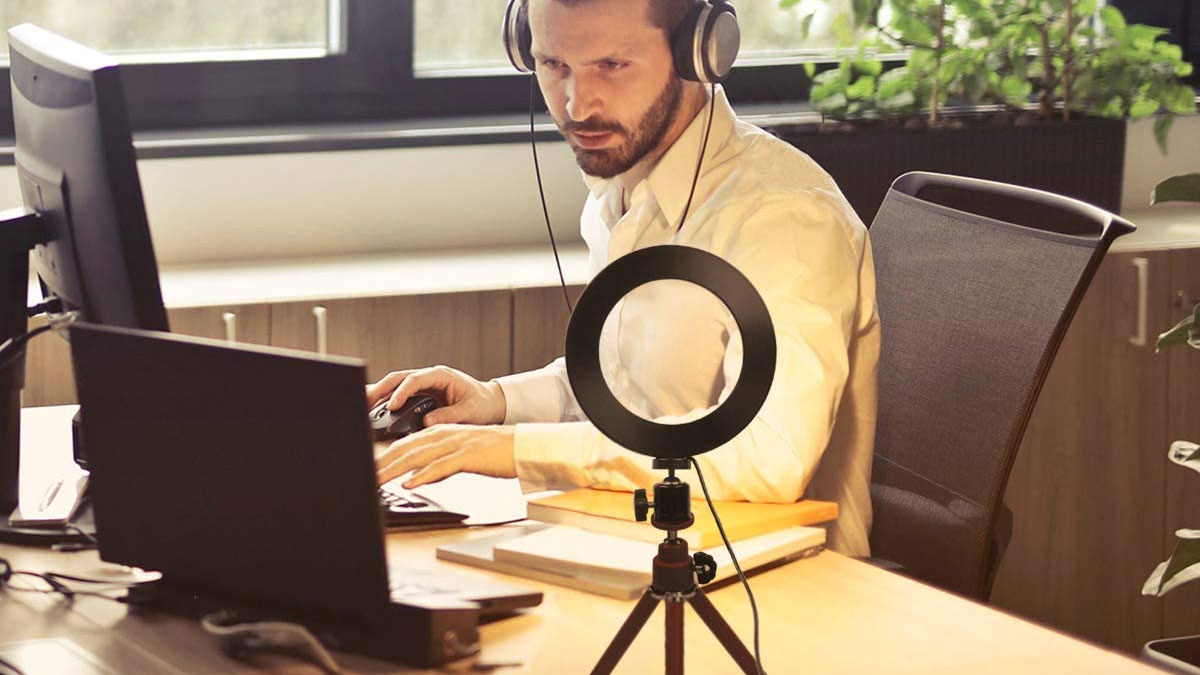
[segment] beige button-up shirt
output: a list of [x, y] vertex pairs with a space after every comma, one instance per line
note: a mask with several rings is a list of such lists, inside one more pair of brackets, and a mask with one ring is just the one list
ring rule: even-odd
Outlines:
[[[723, 257], [748, 277], [767, 304], [777, 336], [777, 364], [772, 388], [756, 418], [733, 441], [697, 457], [713, 498], [788, 503], [804, 497], [838, 502], [840, 517], [829, 533], [828, 546], [847, 555], [867, 555], [871, 515], [869, 484], [876, 406], [876, 374], [881, 331], [875, 305], [874, 271], [867, 231], [827, 173], [806, 155], [756, 127], [738, 120], [719, 87], [709, 141], [687, 221], [678, 230], [692, 182], [710, 107], [706, 106], [645, 178], [630, 186], [628, 175], [602, 180], [584, 176], [591, 190], [580, 219], [593, 273], [626, 253], [658, 244], [695, 246]], [[688, 282], [661, 280], [633, 290], [614, 308], [600, 337], [600, 360], [608, 385], [627, 408], [645, 418], [665, 422], [693, 419], [718, 405], [731, 390], [741, 369], [742, 345], [730, 313], [710, 292]], [[663, 474], [651, 469], [651, 458], [620, 448], [587, 422], [571, 391], [562, 358], [541, 369], [497, 379], [507, 399], [506, 423], [515, 425], [516, 470], [525, 490], [562, 489], [583, 486], [628, 490], [651, 487]]]

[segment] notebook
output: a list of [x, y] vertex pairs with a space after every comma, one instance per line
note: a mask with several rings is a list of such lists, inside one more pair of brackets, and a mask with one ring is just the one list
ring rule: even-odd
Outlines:
[[444, 661], [445, 630], [453, 630], [457, 645], [477, 644], [476, 620], [482, 611], [503, 612], [540, 603], [542, 593], [504, 584], [472, 584], [458, 591], [455, 579], [418, 579], [415, 584], [389, 577], [389, 567], [405, 568], [405, 561], [386, 558], [373, 452], [364, 395], [365, 369], [361, 361], [129, 329], [75, 324], [71, 329], [71, 348], [82, 412], [84, 442], [89, 457], [99, 551], [102, 560], [159, 571], [174, 597], [193, 595], [315, 621], [324, 628], [341, 628], [342, 648], [426, 665]]
[[[604, 534], [655, 543], [662, 539], [662, 531], [635, 520], [632, 493], [582, 488], [533, 500], [527, 506], [528, 519], [569, 526]], [[806, 526], [837, 520], [837, 503], [811, 500], [786, 504], [752, 503], [737, 501], [713, 501], [728, 537], [733, 541], [756, 536], [789, 527]], [[693, 549], [705, 549], [719, 545], [722, 540], [711, 512], [703, 498], [694, 493], [691, 508], [696, 523], [679, 533], [679, 537], [685, 539]]]
[[[620, 599], [631, 599], [640, 595], [651, 581], [652, 560], [657, 551], [657, 544], [542, 523], [527, 522], [510, 527], [495, 535], [443, 545], [436, 550], [439, 558]], [[763, 569], [808, 556], [820, 550], [825, 542], [826, 531], [819, 527], [791, 527], [732, 543], [742, 569], [747, 572]], [[736, 580], [736, 573], [724, 544], [704, 550], [717, 562], [717, 576], [705, 589]]]

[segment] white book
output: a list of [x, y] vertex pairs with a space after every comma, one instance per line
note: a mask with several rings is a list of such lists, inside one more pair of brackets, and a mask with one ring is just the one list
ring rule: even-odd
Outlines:
[[[651, 581], [653, 559], [658, 545], [566, 527], [541, 524], [522, 524], [498, 535], [438, 547], [437, 558], [488, 568], [493, 570], [617, 598], [628, 599], [637, 597]], [[735, 542], [732, 546], [744, 571], [799, 558], [816, 551], [825, 542], [825, 529], [817, 527], [794, 527]], [[706, 550], [717, 562], [717, 575], [713, 583], [737, 576], [724, 545]]]

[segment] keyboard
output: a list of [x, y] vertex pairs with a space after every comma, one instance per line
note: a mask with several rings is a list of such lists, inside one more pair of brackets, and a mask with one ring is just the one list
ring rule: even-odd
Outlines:
[[418, 525], [459, 525], [468, 515], [447, 510], [431, 500], [404, 489], [397, 484], [390, 483], [378, 489], [379, 499], [385, 513], [385, 522], [387, 527], [398, 527]]

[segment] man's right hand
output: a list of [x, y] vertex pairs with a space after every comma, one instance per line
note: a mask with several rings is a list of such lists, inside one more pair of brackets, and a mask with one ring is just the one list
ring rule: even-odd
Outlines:
[[389, 409], [399, 408], [411, 395], [422, 392], [429, 393], [440, 399], [442, 406], [427, 414], [424, 419], [425, 426], [450, 423], [469, 424], [503, 424], [506, 412], [506, 401], [502, 390], [497, 382], [482, 382], [458, 370], [445, 366], [436, 366], [428, 368], [391, 372], [375, 383], [367, 387], [368, 408], [390, 395]]

